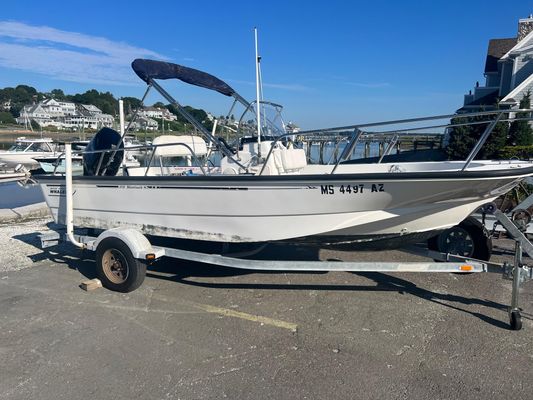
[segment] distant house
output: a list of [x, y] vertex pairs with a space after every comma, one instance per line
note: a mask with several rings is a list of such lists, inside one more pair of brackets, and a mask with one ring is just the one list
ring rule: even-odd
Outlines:
[[491, 39], [489, 42], [484, 72], [485, 78], [485, 85], [476, 84], [474, 89], [464, 96], [464, 105], [459, 111], [464, 112], [495, 108], [497, 104], [511, 106], [518, 104], [523, 97], [530, 89], [533, 93], [533, 16], [531, 15], [527, 18], [519, 20], [517, 36], [513, 38]]
[[38, 103], [30, 105], [25, 105], [21, 111], [17, 123], [24, 124], [33, 120], [42, 127], [52, 126], [60, 130], [64, 129], [68, 130], [99, 129], [102, 127], [111, 127], [114, 121], [114, 117], [108, 114], [104, 114], [99, 108], [93, 105], [79, 105], [69, 102], [61, 102], [54, 99], [46, 99]]
[[80, 104], [78, 108], [92, 115], [95, 115], [102, 114], [102, 111], [97, 107], [91, 104]]
[[144, 117], [148, 118], [152, 118], [163, 119], [169, 121], [173, 121], [177, 120], [177, 116], [169, 111], [169, 110], [165, 108], [153, 107], [144, 107], [143, 109], [139, 110], [138, 115]]
[[4, 101], [0, 103], [0, 110], [9, 111], [10, 111], [11, 107], [11, 99]]
[[[112, 127], [114, 121], [114, 117], [112, 115], [103, 113], [99, 108], [93, 105], [81, 104], [78, 110], [80, 114], [83, 114], [95, 124], [99, 127]], [[98, 129], [97, 127], [92, 129]]]
[[295, 123], [291, 122], [288, 122], [285, 127], [286, 132], [289, 133], [295, 133], [293, 134], [300, 132], [300, 127], [298, 127]]
[[153, 131], [158, 130], [159, 125], [157, 121], [153, 119], [147, 117], [141, 116], [137, 116], [137, 118], [132, 122], [130, 124], [129, 120], [126, 125], [129, 125], [129, 130], [133, 131], [137, 131], [141, 130], [146, 131]]
[[41, 103], [36, 103], [38, 104], [25, 105], [20, 112], [20, 116], [16, 120], [18, 124], [24, 124], [32, 120], [39, 124], [41, 126], [48, 126], [51, 124], [52, 120], [51, 116], [49, 112]]

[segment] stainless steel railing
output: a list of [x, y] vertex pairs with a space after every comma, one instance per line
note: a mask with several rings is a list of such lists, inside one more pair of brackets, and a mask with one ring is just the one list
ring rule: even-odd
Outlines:
[[[392, 148], [402, 135], [415, 131], [439, 128], [451, 128], [463, 126], [489, 124], [467, 157], [461, 171], [465, 171], [486, 142], [498, 122], [525, 121], [533, 121], [533, 116], [526, 117], [510, 118], [508, 114], [523, 113], [532, 113], [533, 109], [517, 109], [515, 110], [506, 110], [484, 111], [472, 113], [443, 115], [396, 120], [323, 129], [302, 131], [295, 134], [299, 137], [313, 136], [350, 137], [341, 155], [337, 160], [330, 173], [335, 173], [339, 164], [349, 156], [361, 138], [368, 135], [376, 137], [390, 137], [391, 139], [387, 148], [377, 163], [381, 163], [384, 157]], [[492, 119], [480, 121], [459, 122], [442, 124], [424, 124], [421, 126], [380, 131], [376, 131], [364, 130], [368, 128], [376, 128], [382, 126], [401, 125], [446, 119], [455, 119], [460, 120], [465, 118], [491, 116], [496, 116]], [[263, 173], [274, 149], [278, 142], [289, 136], [294, 136], [294, 133], [289, 133], [280, 136], [275, 139], [272, 144], [259, 175]]]

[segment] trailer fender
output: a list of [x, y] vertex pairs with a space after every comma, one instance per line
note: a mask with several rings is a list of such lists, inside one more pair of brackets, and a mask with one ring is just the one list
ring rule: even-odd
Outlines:
[[160, 258], [164, 253], [158, 249], [154, 249], [148, 239], [142, 233], [135, 229], [129, 228], [120, 227], [107, 230], [99, 235], [94, 243], [95, 250], [103, 240], [111, 237], [116, 238], [124, 242], [128, 247], [132, 253], [133, 257], [137, 259], [141, 259], [145, 260], [147, 254], [154, 254], [156, 259]]

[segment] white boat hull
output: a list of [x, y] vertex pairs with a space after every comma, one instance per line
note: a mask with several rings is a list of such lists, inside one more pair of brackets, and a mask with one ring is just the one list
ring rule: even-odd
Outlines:
[[54, 155], [54, 153], [48, 152], [0, 152], [0, 162], [6, 164], [6, 167], [11, 168], [15, 167], [20, 164], [24, 165], [26, 167], [30, 168], [39, 167], [39, 163], [33, 158], [45, 157], [49, 157]]
[[[400, 235], [444, 229], [459, 223], [481, 205], [491, 201], [518, 183], [524, 177], [519, 172], [505, 176], [487, 176], [479, 177], [455, 173], [447, 178], [438, 173], [421, 178], [419, 174], [378, 174], [272, 177], [243, 176], [193, 177], [110, 177], [74, 177], [73, 188], [74, 226], [108, 229], [120, 226], [132, 227], [150, 235], [223, 242], [259, 242], [290, 239], [320, 235], [345, 237], [381, 235]], [[65, 210], [64, 179], [44, 176], [40, 181], [45, 198], [57, 223], [65, 223]]]

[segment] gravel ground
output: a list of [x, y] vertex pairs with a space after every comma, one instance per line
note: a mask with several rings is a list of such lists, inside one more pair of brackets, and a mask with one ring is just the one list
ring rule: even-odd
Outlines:
[[53, 221], [49, 218], [42, 219], [33, 219], [15, 224], [4, 224], [0, 225], [0, 272], [19, 270], [30, 267], [34, 264], [32, 257], [42, 253], [40, 249], [40, 242], [36, 232], [44, 232], [48, 231], [47, 225]]

